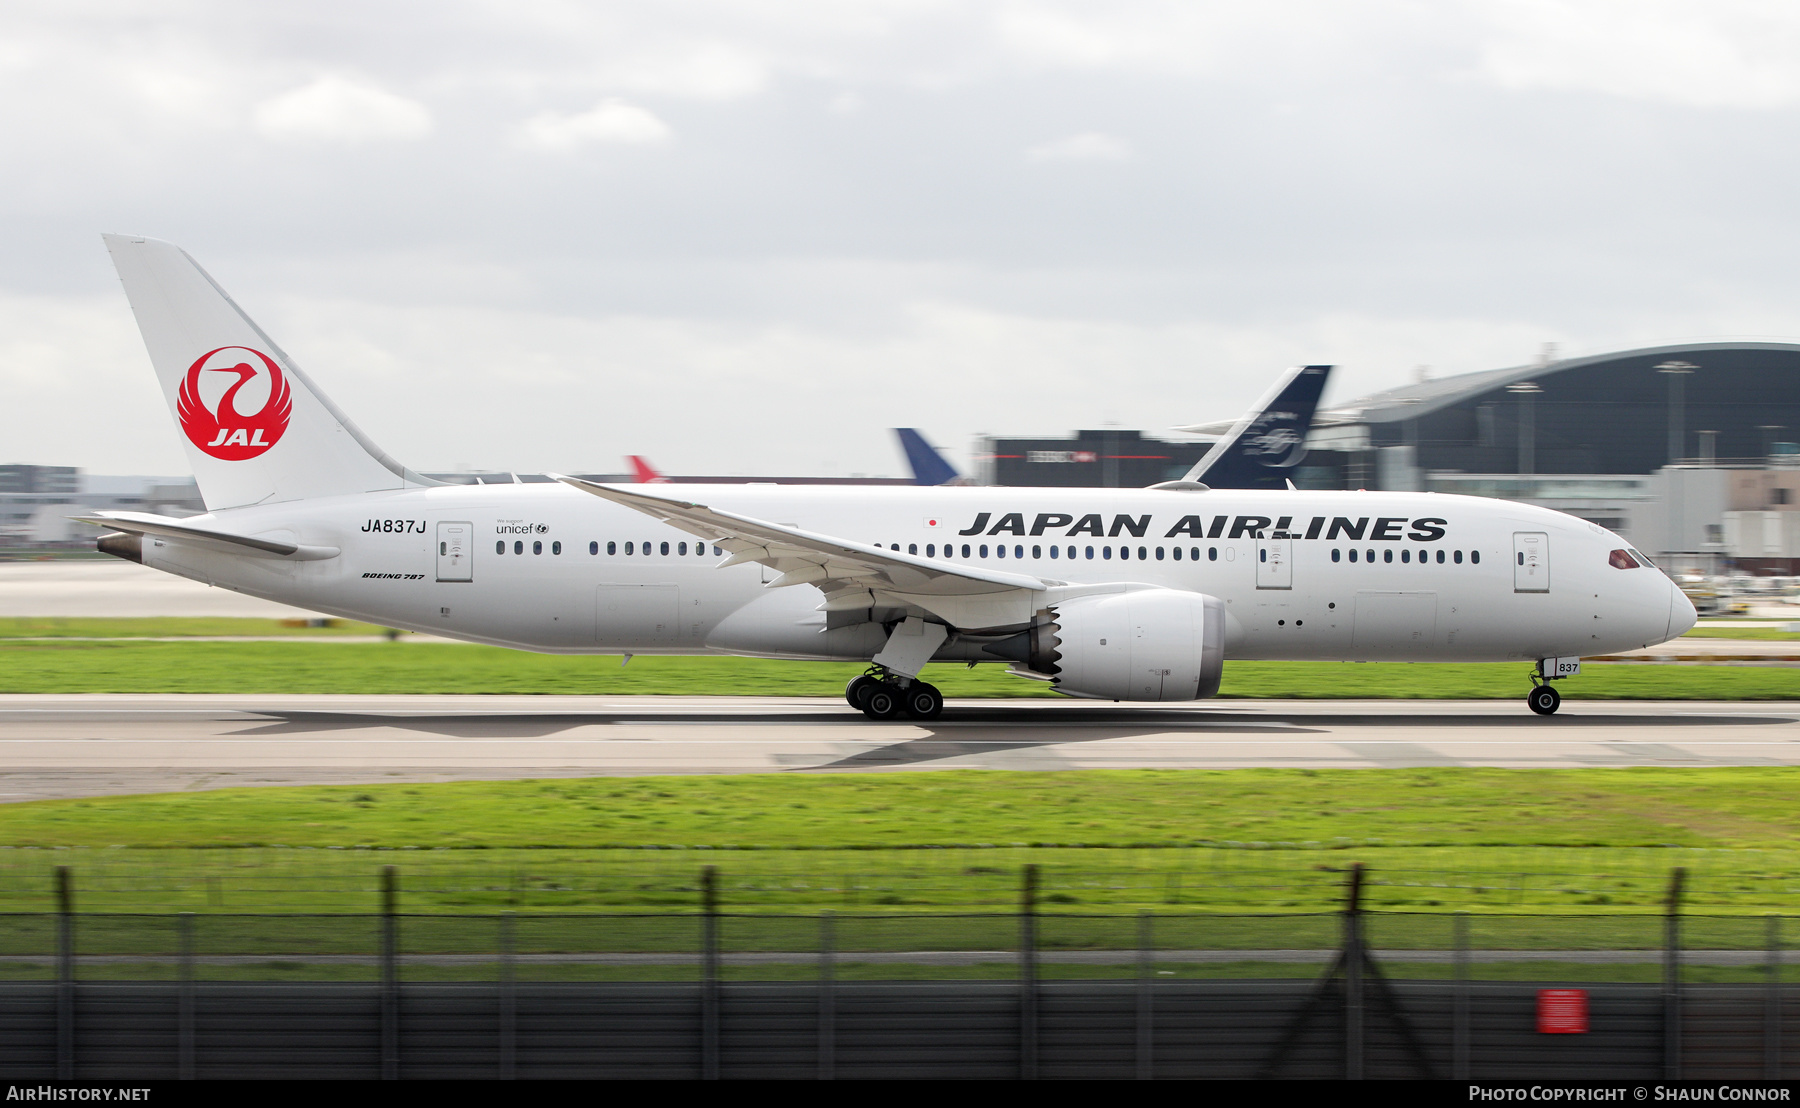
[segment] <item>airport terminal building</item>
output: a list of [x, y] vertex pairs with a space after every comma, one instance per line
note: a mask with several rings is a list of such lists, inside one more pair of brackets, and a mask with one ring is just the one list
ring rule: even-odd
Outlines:
[[[1800, 574], [1800, 344], [1722, 341], [1657, 347], [1414, 382], [1320, 410], [1293, 479], [1300, 488], [1367, 488], [1473, 494], [1521, 500], [1569, 512], [1626, 534], [1642, 548], [1723, 570], [1725, 561], [1752, 572]], [[1181, 476], [1208, 448], [1192, 441], [1164, 441], [1130, 430], [1081, 431], [1073, 440], [988, 438], [982, 445], [985, 478], [1007, 485], [1144, 485]]]

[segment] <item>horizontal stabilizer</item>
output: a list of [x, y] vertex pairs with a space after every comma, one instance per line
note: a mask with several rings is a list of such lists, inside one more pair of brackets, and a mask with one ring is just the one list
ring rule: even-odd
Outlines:
[[285, 541], [234, 534], [209, 527], [194, 525], [188, 521], [146, 513], [117, 511], [98, 511], [89, 515], [69, 517], [80, 522], [133, 534], [148, 535], [172, 541], [251, 557], [278, 558], [299, 561], [324, 560], [338, 556], [340, 548], [303, 545]]

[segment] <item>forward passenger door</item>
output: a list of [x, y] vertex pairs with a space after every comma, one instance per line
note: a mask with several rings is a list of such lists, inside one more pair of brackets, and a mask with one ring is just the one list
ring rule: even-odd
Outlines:
[[1261, 589], [1292, 589], [1292, 550], [1293, 540], [1289, 538], [1260, 538], [1256, 538], [1256, 588]]
[[1515, 592], [1539, 592], [1546, 593], [1550, 591], [1550, 572], [1547, 534], [1540, 532], [1515, 532], [1513, 536], [1514, 546], [1514, 560]]

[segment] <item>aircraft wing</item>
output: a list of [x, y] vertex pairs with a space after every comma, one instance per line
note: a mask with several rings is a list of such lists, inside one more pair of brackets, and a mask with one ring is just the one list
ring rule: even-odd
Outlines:
[[720, 567], [752, 562], [768, 566], [780, 575], [768, 584], [769, 588], [810, 583], [826, 594], [825, 610], [911, 605], [925, 609], [961, 629], [996, 627], [1027, 622], [1038, 605], [1036, 595], [1059, 583], [1032, 576], [922, 557], [761, 520], [671, 496], [552, 474], [556, 479], [587, 493], [634, 509], [713, 544], [731, 553]]
[[123, 511], [96, 511], [89, 515], [69, 517], [74, 520], [131, 534], [148, 535], [250, 557], [281, 558], [295, 560], [322, 560], [336, 557], [340, 551], [335, 547], [310, 546], [279, 540], [236, 534], [213, 527], [194, 525], [184, 520], [147, 513]]

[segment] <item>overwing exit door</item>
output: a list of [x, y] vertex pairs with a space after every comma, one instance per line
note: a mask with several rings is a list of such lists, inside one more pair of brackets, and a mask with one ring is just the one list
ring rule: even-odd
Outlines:
[[1256, 588], [1261, 589], [1292, 589], [1292, 538], [1257, 538], [1256, 543]]
[[1537, 532], [1515, 532], [1513, 536], [1514, 542], [1514, 560], [1515, 592], [1548, 592], [1550, 588], [1550, 574], [1547, 533]]
[[461, 582], [472, 581], [473, 527], [472, 522], [439, 522], [437, 528], [436, 580], [440, 582]]

